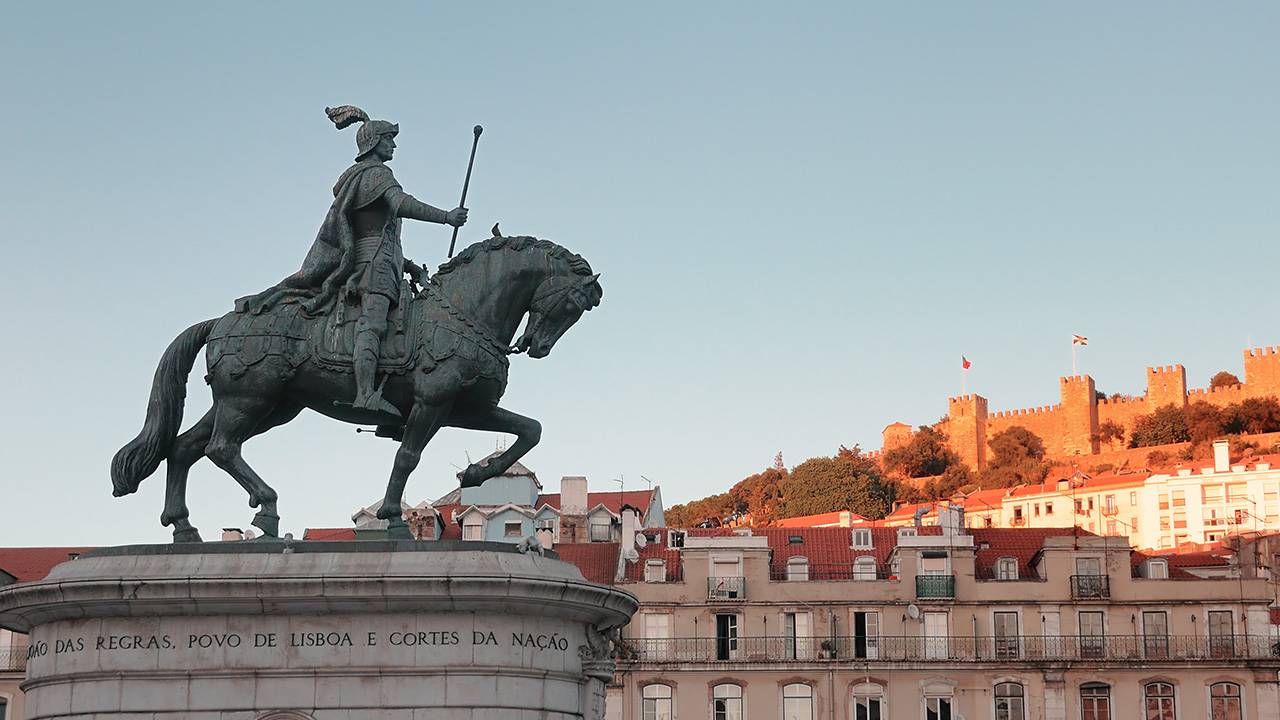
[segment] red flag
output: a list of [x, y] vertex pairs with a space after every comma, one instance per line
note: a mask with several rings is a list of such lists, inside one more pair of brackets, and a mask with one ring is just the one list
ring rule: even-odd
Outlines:
[[962, 354], [962, 369], [966, 370], [970, 368], [972, 363], [964, 356]]

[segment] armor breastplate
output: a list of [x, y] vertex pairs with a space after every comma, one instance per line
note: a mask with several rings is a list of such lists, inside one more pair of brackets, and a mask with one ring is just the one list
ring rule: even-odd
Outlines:
[[380, 235], [387, 222], [388, 206], [384, 199], [380, 198], [374, 202], [350, 213], [350, 218], [355, 237], [359, 238]]

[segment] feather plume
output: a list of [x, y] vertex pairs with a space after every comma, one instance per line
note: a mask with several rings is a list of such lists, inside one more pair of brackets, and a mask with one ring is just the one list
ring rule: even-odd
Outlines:
[[336, 125], [337, 129], [341, 130], [357, 122], [366, 122], [370, 119], [365, 111], [358, 107], [351, 105], [344, 105], [331, 108], [325, 107], [326, 116]]

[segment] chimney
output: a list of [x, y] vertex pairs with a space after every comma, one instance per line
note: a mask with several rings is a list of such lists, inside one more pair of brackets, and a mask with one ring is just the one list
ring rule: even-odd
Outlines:
[[1224, 473], [1230, 471], [1230, 462], [1229, 441], [1225, 440], [1218, 440], [1213, 443], [1214, 472], [1219, 473]]
[[244, 532], [239, 528], [222, 528], [222, 541], [239, 541], [244, 540]]
[[633, 558], [637, 557], [636, 538], [642, 528], [639, 511], [629, 506], [625, 506], [620, 510], [621, 526], [621, 550], [625, 558]]
[[963, 506], [956, 504], [951, 504], [939, 509], [940, 523], [943, 528], [943, 534], [947, 536], [956, 536], [964, 534], [964, 510]]
[[585, 515], [587, 511], [587, 478], [583, 476], [564, 476], [561, 480], [561, 485], [560, 489], [561, 497], [560, 509], [561, 515]]

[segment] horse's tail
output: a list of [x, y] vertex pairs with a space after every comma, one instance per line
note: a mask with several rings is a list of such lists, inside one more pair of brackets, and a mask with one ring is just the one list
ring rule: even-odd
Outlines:
[[199, 350], [203, 347], [216, 322], [216, 318], [195, 324], [178, 335], [165, 350], [155, 373], [144, 425], [138, 436], [118, 451], [112, 460], [111, 473], [114, 495], [118, 497], [135, 492], [143, 480], [155, 472], [161, 461], [167, 456], [181, 425], [185, 401], [187, 379]]

